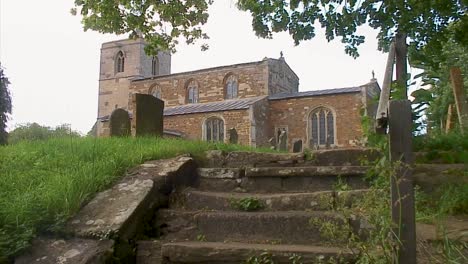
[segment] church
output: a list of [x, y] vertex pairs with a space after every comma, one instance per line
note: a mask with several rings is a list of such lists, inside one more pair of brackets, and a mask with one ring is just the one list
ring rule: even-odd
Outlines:
[[215, 141], [261, 147], [275, 146], [281, 149], [291, 151], [301, 151], [305, 149], [353, 147], [361, 144], [364, 136], [361, 121], [363, 115], [375, 116], [376, 106], [375, 99], [381, 91], [375, 78], [363, 85], [323, 90], [299, 91], [299, 78], [287, 63], [282, 54], [278, 59], [267, 58], [257, 61], [177, 73], [171, 73], [171, 54], [167, 52], [159, 52], [157, 56], [147, 56], [144, 51], [146, 45], [143, 39], [125, 39], [102, 44], [100, 63], [97, 134], [102, 137], [109, 136], [109, 117], [115, 109], [124, 109], [128, 111], [134, 93], [150, 94], [164, 101], [164, 135], [196, 140]]

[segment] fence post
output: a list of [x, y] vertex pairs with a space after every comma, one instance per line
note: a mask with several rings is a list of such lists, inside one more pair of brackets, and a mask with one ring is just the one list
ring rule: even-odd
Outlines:
[[415, 215], [414, 194], [412, 172], [411, 167], [413, 163], [412, 142], [412, 132], [411, 103], [407, 100], [391, 100], [389, 106], [389, 133], [390, 157], [392, 164], [398, 165], [391, 179], [391, 201], [392, 219], [394, 226], [394, 231], [401, 243], [399, 246], [398, 255], [394, 262], [401, 264], [416, 264], [416, 244]]

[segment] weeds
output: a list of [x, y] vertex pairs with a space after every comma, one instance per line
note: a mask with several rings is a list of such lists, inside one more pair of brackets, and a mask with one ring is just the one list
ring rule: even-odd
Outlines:
[[255, 211], [263, 209], [265, 206], [262, 201], [257, 198], [253, 197], [245, 197], [247, 198], [242, 198], [237, 200], [233, 199], [230, 202], [232, 207], [239, 210], [246, 211]]

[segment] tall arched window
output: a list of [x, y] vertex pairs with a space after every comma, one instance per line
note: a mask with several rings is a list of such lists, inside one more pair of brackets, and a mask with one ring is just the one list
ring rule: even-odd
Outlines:
[[153, 56], [152, 61], [152, 75], [155, 76], [159, 75], [159, 61], [157, 57], [158, 56]]
[[161, 99], [161, 89], [159, 85], [157, 84], [153, 86], [152, 86], [149, 91], [149, 95], [150, 94], [159, 99]]
[[310, 113], [309, 119], [310, 123], [310, 143], [311, 147], [318, 146], [331, 145], [335, 145], [335, 136], [334, 117], [332, 112], [330, 109], [323, 107], [319, 107]]
[[198, 83], [194, 80], [193, 80], [189, 82], [187, 86], [187, 103], [198, 103]]
[[237, 77], [233, 75], [229, 75], [225, 82], [225, 99], [232, 99], [237, 98], [238, 90], [238, 84]]
[[224, 142], [224, 122], [222, 119], [215, 117], [211, 117], [206, 120], [204, 125], [205, 135], [204, 139], [207, 141], [217, 141]]
[[116, 56], [115, 63], [115, 72], [117, 73], [124, 72], [124, 68], [125, 60], [124, 55], [122, 51], [119, 51]]

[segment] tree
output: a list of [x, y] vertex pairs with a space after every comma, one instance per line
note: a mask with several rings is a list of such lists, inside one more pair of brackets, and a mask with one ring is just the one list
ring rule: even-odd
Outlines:
[[[443, 42], [428, 43], [424, 48], [416, 52], [412, 52], [410, 59], [411, 65], [424, 70], [420, 75], [422, 79], [422, 86], [424, 87], [413, 92], [412, 95], [416, 99], [412, 102], [426, 114], [429, 127], [428, 128], [435, 131], [443, 131], [446, 122], [449, 105], [454, 103], [453, 91], [450, 79], [449, 72], [451, 67], [460, 67], [461, 71], [466, 75], [468, 72], [468, 46], [457, 40], [458, 36], [459, 28], [455, 23], [448, 28], [447, 36], [447, 40]], [[468, 95], [468, 78], [464, 78], [464, 84], [465, 90]]]
[[11, 130], [8, 140], [8, 144], [15, 144], [22, 141], [28, 141], [45, 140], [53, 138], [74, 137], [80, 137], [79, 132], [71, 130], [70, 125], [66, 124], [63, 124], [53, 128], [47, 126], [43, 126], [36, 123], [29, 123], [17, 126], [12, 132]]
[[[154, 0], [75, 0], [75, 7], [70, 11], [74, 15], [80, 13], [82, 17], [82, 21], [85, 31], [89, 29], [104, 33], [110, 33], [121, 34], [130, 33], [131, 37], [141, 36], [147, 41], [148, 45], [145, 51], [150, 55], [154, 55], [156, 50], [170, 50], [174, 52], [180, 38], [184, 38], [188, 44], [194, 43], [198, 39], [207, 39], [208, 37], [202, 30], [202, 26], [207, 22], [208, 16], [207, 9], [213, 0], [189, 0], [185, 1], [173, 0], [166, 1]], [[208, 48], [207, 44], [202, 44], [202, 50]]]
[[7, 142], [7, 138], [8, 134], [6, 130], [6, 125], [12, 110], [12, 105], [10, 93], [8, 87], [10, 83], [8, 79], [4, 74], [4, 70], [0, 62], [0, 145], [5, 145]]

